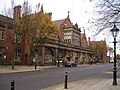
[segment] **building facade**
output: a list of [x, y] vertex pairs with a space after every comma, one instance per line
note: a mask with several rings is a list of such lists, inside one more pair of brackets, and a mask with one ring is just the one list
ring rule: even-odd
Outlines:
[[[74, 26], [69, 17], [69, 12], [68, 15], [65, 19], [53, 21], [59, 27], [57, 31], [58, 31], [56, 39], [49, 39], [41, 46], [37, 46], [37, 49], [33, 54], [33, 59], [32, 63], [34, 63], [34, 58], [38, 57], [37, 58], [37, 63], [40, 65], [57, 65], [57, 61], [59, 60], [63, 62], [62, 63], [63, 65], [65, 61], [70, 60], [77, 60], [75, 61], [79, 64], [87, 63], [90, 62], [90, 59], [93, 54], [93, 51], [87, 47], [87, 41], [85, 40], [84, 39], [86, 39], [86, 35], [85, 34], [83, 35], [82, 36], [81, 31], [77, 24], [75, 24]], [[14, 17], [13, 19], [2, 15], [0, 15], [0, 18], [2, 18], [0, 21], [0, 61], [1, 59], [0, 64], [10, 64], [13, 62], [15, 62], [15, 64], [29, 64], [30, 58], [30, 47], [27, 40], [28, 36], [26, 34], [24, 37], [22, 40], [22, 41], [16, 42], [16, 37], [17, 37], [14, 33], [13, 23], [12, 22], [20, 18], [20, 6], [16, 6], [14, 9]], [[50, 13], [48, 14], [50, 18], [52, 17], [52, 13]], [[81, 37], [85, 36], [84, 37], [84, 38]], [[83, 42], [82, 42], [83, 40], [85, 41]], [[4, 20], [7, 19], [6, 21]], [[13, 52], [14, 50], [14, 54]], [[36, 52], [37, 51], [37, 54]]]
[[[55, 62], [52, 64], [57, 64], [56, 61], [56, 60], [61, 59], [59, 60], [63, 62], [63, 63], [67, 60], [77, 60], [75, 61], [79, 64], [87, 63], [90, 62], [90, 59], [93, 54], [92, 50], [89, 49], [88, 44], [87, 42], [85, 33], [83, 34], [81, 34], [81, 31], [77, 24], [73, 25], [73, 24], [70, 19], [69, 17], [69, 13], [68, 12], [68, 16], [64, 19], [54, 21], [54, 23], [56, 23], [59, 27], [58, 34], [58, 38], [56, 44], [54, 41], [54, 48], [52, 44], [47, 43], [45, 47], [48, 47], [44, 49], [49, 49], [47, 50], [49, 51], [45, 50], [45, 63], [48, 59], [49, 61], [51, 57], [51, 62]], [[51, 47], [46, 46], [48, 45]], [[48, 51], [50, 53], [47, 53]], [[48, 54], [50, 55], [47, 55]]]
[[0, 64], [3, 64], [3, 62], [6, 63], [6, 62], [10, 63], [10, 60], [12, 59], [11, 55], [12, 56], [11, 50], [12, 52], [11, 48], [12, 48], [11, 40], [13, 40], [13, 37], [14, 33], [12, 29], [12, 21], [14, 21], [10, 18], [2, 15], [0, 15]]

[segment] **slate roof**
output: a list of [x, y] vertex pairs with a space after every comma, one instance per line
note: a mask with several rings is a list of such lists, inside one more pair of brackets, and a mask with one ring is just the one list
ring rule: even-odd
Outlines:
[[0, 14], [0, 22], [7, 23], [8, 24], [12, 24], [13, 20], [12, 18], [5, 16], [4, 16]]

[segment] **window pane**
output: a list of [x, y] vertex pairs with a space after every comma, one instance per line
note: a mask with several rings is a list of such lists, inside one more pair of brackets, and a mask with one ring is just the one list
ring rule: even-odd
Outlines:
[[4, 40], [4, 35], [5, 37], [4, 32], [4, 31], [2, 31], [2, 40]]

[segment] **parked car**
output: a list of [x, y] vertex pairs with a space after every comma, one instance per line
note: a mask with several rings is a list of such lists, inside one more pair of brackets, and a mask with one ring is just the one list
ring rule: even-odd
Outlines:
[[65, 67], [77, 67], [77, 63], [74, 61], [68, 61], [65, 63]]
[[120, 66], [120, 61], [118, 64], [119, 68]]

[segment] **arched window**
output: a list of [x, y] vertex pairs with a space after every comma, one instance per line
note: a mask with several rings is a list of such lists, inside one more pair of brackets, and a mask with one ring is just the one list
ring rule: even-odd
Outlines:
[[51, 49], [47, 49], [45, 53], [45, 62], [52, 62], [53, 52]]

